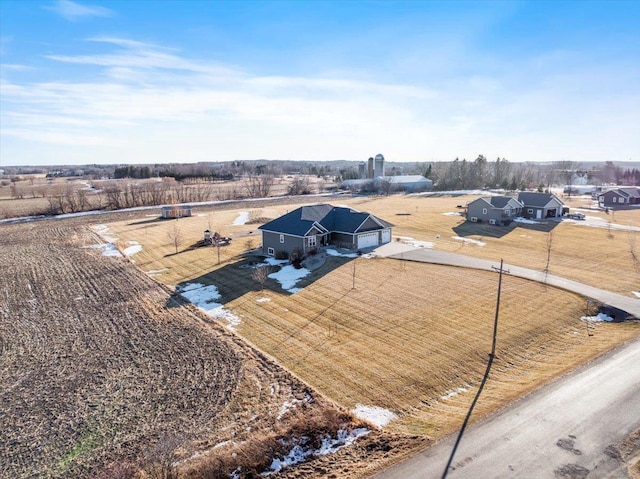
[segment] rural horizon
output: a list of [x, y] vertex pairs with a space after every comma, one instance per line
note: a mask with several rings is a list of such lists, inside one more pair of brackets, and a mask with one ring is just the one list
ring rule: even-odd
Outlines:
[[0, 474], [0, 478], [103, 479], [500, 479], [614, 477], [640, 479], [640, 388], [640, 274], [640, 1], [255, 0], [0, 0]]

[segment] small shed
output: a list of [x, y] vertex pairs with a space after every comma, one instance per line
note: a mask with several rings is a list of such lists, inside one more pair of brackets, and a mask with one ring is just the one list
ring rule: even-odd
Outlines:
[[172, 219], [192, 216], [191, 206], [187, 205], [172, 205], [168, 206], [163, 206], [161, 209], [161, 214], [162, 218], [167, 219]]

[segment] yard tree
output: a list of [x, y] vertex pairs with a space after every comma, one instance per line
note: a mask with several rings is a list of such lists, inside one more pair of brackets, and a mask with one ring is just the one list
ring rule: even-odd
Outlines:
[[184, 238], [181, 230], [178, 224], [178, 219], [175, 219], [172, 226], [170, 228], [167, 233], [167, 236], [170, 241], [170, 243], [174, 246], [176, 255], [178, 252], [178, 248], [184, 243]]
[[267, 281], [269, 272], [269, 267], [265, 266], [260, 266], [255, 268], [252, 274], [252, 278], [258, 283], [260, 284], [261, 292], [264, 288], [264, 283]]

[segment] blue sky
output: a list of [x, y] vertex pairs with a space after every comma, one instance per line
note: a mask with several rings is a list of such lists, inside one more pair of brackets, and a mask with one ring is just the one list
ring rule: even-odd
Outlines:
[[363, 160], [381, 151], [389, 161], [449, 161], [456, 157], [474, 159], [481, 153], [493, 161], [498, 156], [514, 161], [640, 161], [640, 1], [435, 2], [327, 1], [150, 1], [0, 0], [0, 165], [191, 162], [260, 159]]

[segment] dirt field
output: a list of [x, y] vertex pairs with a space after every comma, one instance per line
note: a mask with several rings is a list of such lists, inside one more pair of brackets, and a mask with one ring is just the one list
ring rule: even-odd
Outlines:
[[[93, 477], [114, 460], [138, 463], [160, 444], [178, 444], [177, 457], [183, 459], [207, 451], [223, 441], [246, 441], [287, 427], [288, 416], [281, 413], [285, 403], [309, 396], [308, 387], [216, 324], [207, 322], [195, 308], [173, 299], [169, 292], [122, 258], [104, 257], [98, 249], [88, 247], [96, 241], [86, 228], [50, 221], [2, 226], [0, 237], [0, 358], [0, 476], [16, 478], [37, 477]], [[386, 438], [374, 432], [360, 443], [378, 460], [403, 451], [411, 443], [405, 438]], [[314, 402], [305, 406], [310, 412], [334, 409], [331, 404], [311, 391]], [[342, 454], [345, 470], [357, 469], [351, 462], [348, 452]], [[375, 444], [382, 438], [388, 446], [384, 451]]]

